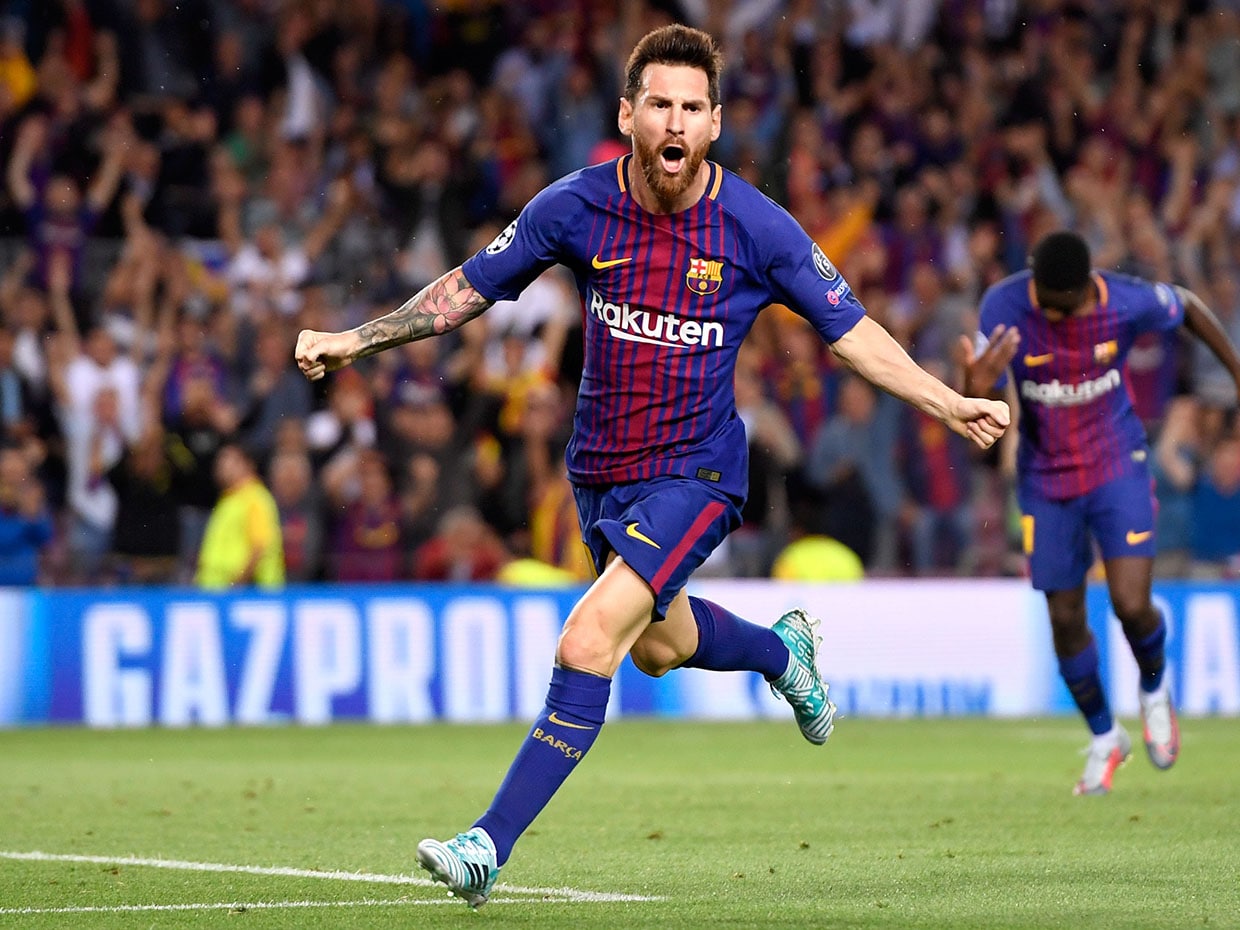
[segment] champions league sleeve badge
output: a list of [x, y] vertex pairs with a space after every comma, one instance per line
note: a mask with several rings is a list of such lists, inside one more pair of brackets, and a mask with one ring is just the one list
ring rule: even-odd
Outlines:
[[486, 254], [494, 255], [502, 252], [508, 248], [514, 240], [517, 226], [518, 220], [513, 220], [485, 249]]

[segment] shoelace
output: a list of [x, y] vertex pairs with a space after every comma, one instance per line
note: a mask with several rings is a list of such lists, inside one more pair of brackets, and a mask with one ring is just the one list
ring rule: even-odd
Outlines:
[[475, 835], [461, 833], [457, 835], [451, 844], [460, 855], [474, 855], [481, 856], [484, 860], [489, 860], [492, 851]]

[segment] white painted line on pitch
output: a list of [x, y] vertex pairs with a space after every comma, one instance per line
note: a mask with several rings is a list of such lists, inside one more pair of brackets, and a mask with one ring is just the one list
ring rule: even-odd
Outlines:
[[[323, 879], [384, 884], [408, 885], [442, 889], [443, 885], [418, 876], [277, 867], [268, 867], [147, 858], [130, 856], [118, 857], [47, 853], [39, 851], [0, 851], [0, 859], [51, 862], [71, 862], [104, 865], [146, 867], [188, 871], [250, 874], [262, 876]], [[660, 897], [616, 893], [585, 891], [566, 887], [556, 888], [514, 886], [501, 883], [496, 885], [497, 891], [548, 898], [558, 898], [574, 902], [612, 903], [660, 901]]]
[[[95, 906], [41, 907], [0, 908], [0, 916], [17, 915], [156, 912], [198, 911], [203, 910], [226, 910], [242, 912], [251, 910], [329, 908], [334, 907], [369, 907], [423, 905], [460, 904], [453, 899], [435, 900], [395, 900], [364, 899], [332, 902], [308, 901], [202, 903]], [[514, 902], [521, 899], [507, 899]]]

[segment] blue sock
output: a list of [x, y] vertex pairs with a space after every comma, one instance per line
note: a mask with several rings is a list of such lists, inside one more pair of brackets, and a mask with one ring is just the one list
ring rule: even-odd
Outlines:
[[720, 671], [751, 670], [759, 672], [769, 680], [776, 680], [786, 671], [789, 659], [788, 649], [778, 635], [768, 628], [743, 620], [721, 606], [707, 600], [690, 596], [688, 600], [699, 631], [699, 642], [696, 652], [681, 666]]
[[1163, 680], [1163, 674], [1167, 669], [1167, 655], [1163, 647], [1167, 644], [1167, 621], [1159, 618], [1158, 629], [1143, 639], [1134, 639], [1128, 635], [1128, 630], [1124, 629], [1124, 635], [1128, 637], [1128, 645], [1132, 647], [1132, 657], [1137, 660], [1137, 667], [1141, 673], [1141, 690], [1148, 694], [1152, 691], [1157, 691]]
[[1062, 677], [1093, 734], [1100, 735], [1109, 731], [1113, 725], [1113, 720], [1099, 674], [1099, 659], [1096, 644], [1091, 635], [1089, 645], [1075, 656], [1059, 658], [1059, 670]]
[[611, 679], [572, 669], [556, 667], [553, 672], [543, 713], [535, 722], [512, 763], [488, 810], [472, 826], [484, 828], [495, 843], [499, 866], [506, 862], [516, 841], [538, 815], [594, 742], [603, 723], [610, 692]]

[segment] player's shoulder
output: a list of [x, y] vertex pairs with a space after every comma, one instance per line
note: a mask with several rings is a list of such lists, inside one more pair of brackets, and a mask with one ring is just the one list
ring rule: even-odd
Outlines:
[[1032, 277], [1032, 271], [1026, 268], [1010, 274], [989, 286], [986, 291], [986, 295], [1006, 300], [1018, 297], [1028, 300], [1029, 288]]
[[497, 254], [505, 250], [510, 242], [520, 240], [533, 244], [539, 254], [557, 255], [590, 220], [592, 210], [606, 199], [610, 190], [616, 190], [616, 165], [615, 161], [577, 170], [550, 183], [529, 200], [519, 215], [487, 250], [487, 254]]
[[1109, 270], [1097, 270], [1096, 274], [1108, 291], [1109, 303], [1123, 304], [1124, 300], [1135, 297], [1146, 298], [1153, 297], [1165, 306], [1170, 306], [1175, 298], [1173, 286], [1164, 282], [1152, 281], [1135, 275]]
[[779, 263], [799, 260], [799, 256], [813, 256], [814, 261], [821, 264], [819, 271], [824, 277], [833, 278], [837, 273], [828, 259], [817, 246], [810, 250], [811, 239], [799, 222], [781, 205], [750, 183], [735, 173], [716, 165], [714, 169], [716, 174], [707, 193], [731, 220], [735, 235], [740, 241], [749, 243], [752, 259], [760, 264]]
[[707, 193], [724, 211], [737, 217], [747, 229], [767, 228], [787, 224], [796, 225], [796, 221], [787, 210], [752, 184], [737, 174], [715, 163], [711, 163], [715, 175], [708, 186]]
[[1032, 309], [1033, 303], [1030, 297], [1032, 272], [1028, 269], [1023, 269], [992, 284], [985, 290], [981, 302], [982, 312], [987, 314], [1020, 315]]
[[544, 208], [559, 209], [574, 203], [597, 202], [618, 191], [618, 159], [576, 170], [550, 183], [532, 199], [531, 203]]

